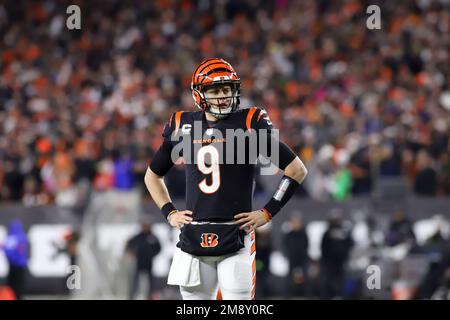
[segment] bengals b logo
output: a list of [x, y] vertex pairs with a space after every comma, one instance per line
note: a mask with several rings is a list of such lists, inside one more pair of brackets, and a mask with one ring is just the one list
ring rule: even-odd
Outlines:
[[201, 237], [201, 246], [205, 248], [211, 247], [216, 247], [218, 244], [218, 235], [214, 233], [203, 233]]

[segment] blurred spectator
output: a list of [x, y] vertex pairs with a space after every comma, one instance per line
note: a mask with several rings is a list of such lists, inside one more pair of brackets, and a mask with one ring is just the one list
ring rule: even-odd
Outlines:
[[131, 190], [134, 186], [134, 182], [133, 161], [129, 155], [122, 156], [118, 156], [114, 163], [114, 170], [115, 174], [114, 178], [115, 184], [116, 189], [121, 190]]
[[341, 168], [337, 170], [337, 171], [334, 178], [334, 186], [332, 194], [334, 199], [338, 201], [342, 201], [348, 199], [351, 195], [352, 183], [352, 175], [350, 170], [345, 166], [341, 166]]
[[[135, 2], [112, 0], [101, 9], [93, 2], [83, 3], [83, 32], [68, 31], [61, 22], [68, 2], [51, 0], [34, 4], [5, 0], [0, 3], [0, 53], [0, 200], [34, 202], [30, 192], [30, 184], [24, 185], [31, 177], [43, 203], [55, 201], [61, 184], [69, 186], [83, 179], [94, 182], [97, 191], [116, 187], [127, 190], [135, 185], [129, 173], [144, 172], [143, 164], [160, 144], [162, 125], [174, 110], [194, 110], [189, 88], [192, 67], [205, 57], [220, 56], [239, 68], [243, 82], [242, 106], [257, 105], [266, 108], [283, 139], [313, 168], [306, 184], [306, 194], [319, 199], [367, 195], [372, 191], [374, 154], [367, 151], [373, 136], [383, 148], [380, 171], [381, 175], [408, 175], [421, 195], [450, 194], [444, 179], [440, 180], [438, 190], [435, 181], [447, 168], [442, 154], [448, 151], [450, 132], [450, 80], [448, 32], [449, 26], [449, 2], [444, 0], [426, 1], [380, 2], [383, 15], [383, 33], [368, 32], [364, 22], [366, 1], [354, 0], [337, 2], [293, 1], [274, 2], [258, 0], [243, 4], [230, 0], [214, 2], [181, 1], [168, 5], [164, 2]], [[129, 153], [130, 160], [121, 159], [113, 165], [121, 172], [99, 171], [114, 149], [121, 155]], [[320, 164], [321, 148], [326, 144], [332, 147], [330, 166]], [[422, 149], [430, 150], [429, 159], [437, 164], [434, 170], [423, 165], [418, 153]], [[339, 164], [341, 158], [347, 158], [352, 180], [351, 194], [345, 192], [350, 176]], [[332, 186], [335, 177], [339, 186], [338, 193]], [[198, 23], [193, 24], [191, 17], [197, 17]], [[111, 174], [119, 180], [110, 181]]]
[[256, 271], [257, 273], [255, 299], [266, 299], [273, 294], [273, 285], [271, 285], [270, 257], [273, 249], [271, 241], [272, 241], [270, 225], [266, 225], [257, 229], [255, 233], [256, 253]]
[[437, 175], [435, 171], [432, 166], [432, 162], [429, 154], [425, 150], [421, 150], [418, 154], [417, 158], [417, 175], [415, 180], [414, 189], [415, 193], [425, 196], [435, 196], [437, 189]]
[[135, 259], [135, 270], [133, 270], [132, 280], [129, 295], [129, 299], [133, 300], [137, 298], [138, 290], [143, 284], [140, 280], [142, 276], [146, 277], [148, 282], [148, 291], [147, 296], [149, 299], [153, 299], [156, 293], [155, 288], [155, 283], [153, 280], [152, 267], [153, 269], [153, 259], [161, 251], [161, 246], [158, 239], [151, 231], [151, 225], [148, 221], [141, 224], [141, 231], [136, 235], [129, 239], [126, 246], [126, 253], [130, 256]]
[[380, 174], [382, 176], [401, 176], [401, 146], [392, 144], [387, 144], [383, 146], [382, 145], [381, 149]]
[[9, 226], [8, 233], [5, 242], [2, 247], [9, 265], [9, 272], [7, 278], [7, 285], [13, 290], [16, 297], [19, 300], [23, 299], [26, 283], [26, 277], [29, 254], [29, 244], [24, 230], [20, 220], [12, 220]]
[[25, 181], [24, 192], [22, 200], [22, 204], [27, 207], [40, 206], [45, 205], [50, 203], [50, 199], [49, 195], [44, 192], [43, 191], [38, 189], [38, 184], [34, 178], [28, 177]]
[[23, 175], [19, 172], [18, 166], [11, 161], [7, 161], [4, 165], [4, 178], [3, 176], [4, 182], [1, 188], [3, 197], [8, 198], [12, 200], [19, 201], [21, 198], [23, 193], [24, 179]]
[[329, 299], [343, 296], [346, 278], [346, 264], [349, 258], [351, 250], [353, 246], [353, 240], [351, 234], [351, 230], [344, 222], [341, 210], [339, 209], [333, 209], [328, 220], [328, 228], [324, 234], [321, 243], [321, 249], [322, 255], [320, 264], [321, 282], [321, 298], [325, 299]]
[[15, 300], [16, 298], [16, 297], [13, 290], [10, 287], [6, 286], [1, 286], [0, 284], [0, 301], [5, 300]]
[[93, 159], [91, 150], [90, 151], [88, 146], [81, 148], [78, 155], [75, 159], [74, 163], [75, 169], [75, 174], [74, 181], [77, 182], [85, 180], [89, 182], [93, 181], [96, 173], [95, 160]]
[[100, 191], [105, 191], [109, 189], [114, 187], [115, 180], [114, 173], [114, 163], [110, 157], [106, 157], [106, 158], [100, 161], [98, 165], [98, 172], [95, 178], [94, 177], [94, 182], [93, 186], [95, 190]]
[[[75, 230], [71, 230], [64, 234], [63, 243], [55, 242], [53, 244], [56, 249], [56, 251], [52, 258], [52, 259], [56, 259], [60, 254], [64, 254], [68, 256], [70, 262], [70, 266], [78, 266], [79, 247], [80, 235], [79, 231]], [[69, 295], [74, 293], [67, 285], [69, 278], [73, 275], [69, 272], [64, 280], [64, 289]]]
[[65, 241], [65, 250], [64, 250], [68, 255], [70, 260], [70, 264], [73, 265], [78, 265], [79, 245], [80, 238], [80, 234], [79, 231], [73, 230], [65, 235], [64, 239]]
[[[447, 273], [450, 268], [450, 244], [448, 238], [444, 233], [444, 221], [440, 217], [436, 217], [439, 221], [435, 233], [427, 239], [420, 251], [427, 256], [429, 263], [428, 270], [427, 272], [421, 281], [415, 296], [416, 299], [431, 299], [434, 293], [438, 290], [440, 286], [444, 286], [446, 289], [446, 294], [450, 292], [450, 282]], [[448, 299], [447, 296], [441, 298]]]
[[440, 169], [441, 167], [440, 173], [438, 177], [438, 188], [439, 194], [443, 195], [447, 195], [450, 194], [450, 150], [449, 152], [443, 153], [440, 158], [439, 161]]
[[416, 294], [414, 298], [417, 299], [442, 299], [446, 300], [450, 299], [450, 251], [447, 246], [446, 250], [439, 252], [434, 253], [439, 256], [431, 259], [428, 271], [420, 283]]
[[308, 247], [309, 243], [308, 238], [301, 214], [302, 213], [294, 212], [291, 217], [284, 231], [283, 242], [289, 264], [289, 282], [288, 280], [289, 288], [289, 297], [305, 297], [308, 293], [307, 289], [308, 283], [308, 272], [309, 274], [308, 265], [309, 260], [308, 253]]
[[369, 152], [369, 148], [365, 148], [360, 150], [354, 154], [350, 161], [350, 170], [352, 174], [353, 179], [352, 190], [352, 194], [357, 195], [369, 195], [372, 190], [372, 176], [370, 158]]
[[412, 223], [407, 217], [404, 211], [398, 209], [393, 215], [392, 219], [386, 239], [386, 245], [390, 246], [394, 246], [406, 244], [412, 246], [416, 245], [416, 240], [414, 232]]

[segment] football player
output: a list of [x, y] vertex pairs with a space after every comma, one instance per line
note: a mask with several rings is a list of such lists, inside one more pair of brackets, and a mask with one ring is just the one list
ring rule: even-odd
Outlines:
[[[153, 199], [171, 226], [181, 230], [168, 278], [168, 284], [179, 286], [183, 299], [215, 299], [219, 290], [223, 299], [253, 299], [255, 292], [255, 229], [268, 223], [285, 205], [307, 174], [305, 166], [286, 144], [278, 140], [268, 115], [264, 109], [256, 107], [240, 109], [240, 79], [232, 66], [222, 59], [212, 58], [202, 62], [194, 71], [191, 84], [192, 95], [198, 111], [187, 112], [179, 111], [174, 113], [164, 128], [162, 144], [149, 165], [145, 177], [145, 183]], [[256, 159], [260, 155], [271, 159], [277, 154], [275, 164], [284, 174], [275, 193], [262, 209], [252, 210], [253, 189]], [[163, 179], [178, 157], [183, 157], [185, 163], [186, 183], [186, 210], [178, 210], [172, 202]], [[236, 136], [229, 137], [229, 131], [241, 133], [241, 143], [235, 143]], [[250, 151], [257, 144], [256, 155]], [[181, 144], [183, 148], [177, 149]]]

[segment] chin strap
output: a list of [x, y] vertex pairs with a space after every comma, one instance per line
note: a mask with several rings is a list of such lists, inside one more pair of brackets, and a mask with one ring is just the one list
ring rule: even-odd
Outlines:
[[233, 111], [234, 110], [230, 107], [231, 108], [229, 112], [226, 113], [214, 112], [211, 107], [210, 107], [208, 111], [206, 112], [208, 112], [217, 118], [224, 118], [229, 116]]

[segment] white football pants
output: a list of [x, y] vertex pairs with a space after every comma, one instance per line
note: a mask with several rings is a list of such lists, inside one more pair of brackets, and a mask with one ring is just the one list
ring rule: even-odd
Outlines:
[[184, 286], [180, 285], [180, 290], [183, 300], [214, 300], [218, 299], [229, 300], [249, 300], [254, 299], [255, 292], [256, 272], [256, 262], [255, 257], [256, 253], [255, 236], [255, 231], [245, 236], [244, 241], [245, 247], [235, 253], [216, 257], [196, 257], [199, 261], [199, 272], [200, 284], [195, 286]]

